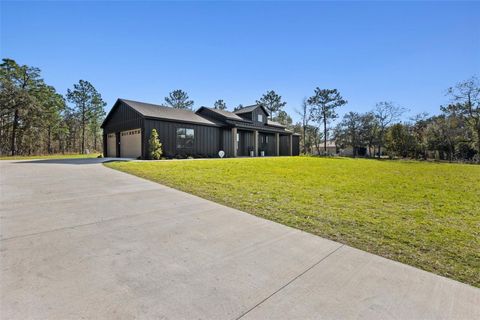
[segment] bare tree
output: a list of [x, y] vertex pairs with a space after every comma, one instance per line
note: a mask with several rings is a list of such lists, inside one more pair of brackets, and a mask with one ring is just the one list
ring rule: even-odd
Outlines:
[[444, 108], [441, 108], [443, 112], [450, 113], [454, 112], [462, 116], [477, 135], [477, 152], [480, 157], [480, 88], [479, 79], [475, 76], [467, 80], [459, 83], [455, 86], [448, 89], [447, 93], [452, 99], [456, 103]]
[[402, 115], [407, 111], [407, 109], [397, 106], [392, 102], [383, 101], [377, 103], [374, 111], [373, 112], [378, 124], [378, 137], [377, 141], [378, 147], [378, 156], [380, 159], [381, 153], [381, 149], [385, 142], [385, 137], [388, 126], [399, 120]]
[[426, 131], [428, 126], [429, 120], [429, 115], [425, 112], [417, 114], [410, 118], [412, 134], [416, 142], [415, 158], [422, 157], [425, 161], [427, 158], [427, 146]]
[[374, 146], [377, 140], [378, 134], [378, 124], [377, 120], [372, 112], [367, 112], [369, 113], [364, 114], [361, 116], [362, 120], [362, 129], [364, 133], [364, 137], [366, 145], [368, 149], [368, 156], [372, 158], [372, 148], [374, 148]]
[[309, 133], [310, 136], [312, 140], [312, 143], [315, 147], [317, 151], [318, 156], [319, 155], [321, 154], [320, 150], [320, 146], [323, 139], [323, 136], [318, 126], [310, 126]]
[[306, 143], [307, 132], [307, 129], [309, 122], [311, 119], [311, 114], [310, 110], [309, 105], [307, 102], [307, 98], [304, 98], [302, 102], [301, 109], [299, 110], [295, 110], [296, 113], [301, 117], [302, 121], [302, 127], [303, 147], [303, 151], [306, 155], [307, 152]]

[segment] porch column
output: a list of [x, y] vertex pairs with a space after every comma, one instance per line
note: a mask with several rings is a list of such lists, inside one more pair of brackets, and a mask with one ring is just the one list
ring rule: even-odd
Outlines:
[[234, 127], [232, 129], [232, 148], [233, 152], [232, 153], [232, 157], [237, 157], [237, 129], [238, 128]]
[[293, 155], [292, 151], [293, 141], [293, 134], [290, 134], [289, 137], [289, 155], [291, 156]]
[[255, 157], [258, 157], [259, 156], [258, 151], [258, 132], [256, 129], [254, 132], [254, 153]]
[[280, 137], [279, 133], [277, 133], [275, 134], [276, 148], [276, 156], [280, 156]]

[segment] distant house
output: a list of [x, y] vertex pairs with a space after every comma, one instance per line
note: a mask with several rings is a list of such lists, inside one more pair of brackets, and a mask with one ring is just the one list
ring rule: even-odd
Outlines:
[[218, 157], [219, 151], [224, 151], [226, 157], [252, 156], [278, 156], [299, 155], [299, 136], [290, 131], [283, 125], [269, 120], [269, 113], [263, 106], [257, 105], [248, 106], [234, 112], [204, 107], [199, 108], [196, 112], [123, 99], [118, 99], [107, 116], [102, 125], [104, 133], [104, 155], [108, 157], [120, 157], [148, 159], [148, 142], [152, 129], [157, 129], [165, 156], [170, 157]]
[[[353, 147], [349, 146], [346, 146], [342, 148], [341, 147], [337, 145], [335, 140], [327, 140], [327, 149], [326, 154], [329, 155], [349, 156], [353, 156]], [[315, 148], [313, 149], [313, 153], [318, 155], [319, 154], [318, 149], [320, 149], [320, 154], [324, 155], [324, 144], [322, 141], [319, 146], [319, 148]]]

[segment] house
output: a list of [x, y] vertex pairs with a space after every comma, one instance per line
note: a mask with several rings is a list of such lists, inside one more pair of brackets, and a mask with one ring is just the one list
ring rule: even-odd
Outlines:
[[102, 125], [104, 136], [104, 156], [109, 157], [119, 157], [148, 159], [148, 141], [153, 129], [157, 130], [165, 157], [219, 157], [219, 151], [223, 150], [226, 157], [255, 156], [278, 156], [299, 155], [299, 136], [290, 131], [284, 126], [268, 119], [269, 113], [263, 106], [257, 105], [248, 106], [234, 112], [204, 107], [199, 108], [196, 112], [123, 99], [118, 99], [105, 119]]
[[[326, 153], [328, 155], [334, 155], [351, 157], [354, 156], [359, 156], [363, 157], [368, 155], [371, 156], [366, 147], [357, 147], [355, 148], [350, 145], [343, 144], [339, 144], [334, 140], [327, 140], [326, 143], [327, 150]], [[313, 149], [313, 154], [319, 154], [319, 150], [321, 155], [325, 155], [324, 148], [324, 144], [325, 143], [321, 142], [318, 147]]]
[[[326, 153], [328, 155], [350, 156], [353, 156], [353, 147], [349, 146], [344, 146], [344, 149], [339, 146], [338, 146], [335, 140], [327, 140], [326, 143], [327, 150]], [[322, 141], [319, 145], [320, 154], [324, 155], [324, 144]], [[312, 152], [318, 155], [318, 149], [314, 148]]]

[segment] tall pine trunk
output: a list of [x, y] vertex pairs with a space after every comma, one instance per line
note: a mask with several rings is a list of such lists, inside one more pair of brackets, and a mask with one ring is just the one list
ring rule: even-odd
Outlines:
[[82, 111], [82, 133], [81, 150], [81, 154], [84, 154], [85, 152], [85, 106], [83, 106]]
[[82, 137], [81, 150], [81, 154], [84, 154], [85, 152], [85, 125], [83, 125], [82, 128]]
[[304, 154], [306, 154], [307, 153], [306, 148], [306, 126], [304, 122], [303, 131], [303, 144]]
[[477, 144], [477, 148], [478, 156], [480, 159], [480, 125], [477, 125], [477, 140], [478, 138]]
[[381, 157], [381, 150], [382, 144], [384, 137], [384, 128], [383, 125], [380, 129], [379, 133], [378, 150], [378, 159], [382, 158]]
[[324, 136], [324, 153], [326, 156], [327, 152], [327, 121], [325, 111], [323, 114]]
[[17, 130], [19, 118], [19, 113], [18, 109], [15, 109], [14, 116], [13, 124], [12, 128], [11, 145], [11, 155], [14, 156], [16, 151], [16, 146]]
[[48, 129], [47, 146], [47, 151], [50, 155], [52, 153], [51, 146], [51, 126], [49, 126]]
[[97, 136], [98, 136], [97, 132], [97, 128], [95, 126], [94, 133], [94, 150], [97, 151]]

